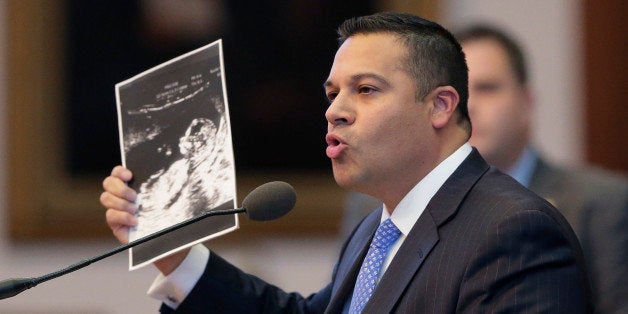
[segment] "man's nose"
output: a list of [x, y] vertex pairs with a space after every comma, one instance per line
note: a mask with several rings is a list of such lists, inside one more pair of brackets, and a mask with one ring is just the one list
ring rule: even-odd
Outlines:
[[335, 125], [352, 124], [355, 120], [353, 112], [351, 109], [350, 100], [344, 99], [339, 93], [329, 106], [325, 114], [326, 119], [330, 125]]

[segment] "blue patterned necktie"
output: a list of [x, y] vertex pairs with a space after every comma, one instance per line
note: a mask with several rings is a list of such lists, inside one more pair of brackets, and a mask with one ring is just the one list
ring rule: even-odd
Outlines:
[[373, 293], [380, 273], [381, 268], [385, 260], [391, 245], [398, 239], [401, 234], [399, 230], [389, 218], [380, 224], [371, 243], [367, 254], [364, 260], [357, 278], [350, 305], [349, 314], [355, 314], [360, 313]]

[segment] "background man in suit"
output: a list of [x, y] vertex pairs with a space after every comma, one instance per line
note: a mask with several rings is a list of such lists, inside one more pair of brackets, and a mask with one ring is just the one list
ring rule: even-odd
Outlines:
[[[470, 142], [486, 160], [556, 206], [570, 223], [578, 237], [584, 252], [592, 284], [596, 313], [623, 313], [628, 312], [628, 254], [628, 182], [618, 175], [594, 168], [570, 169], [554, 165], [543, 158], [530, 142], [534, 96], [529, 86], [525, 54], [515, 39], [494, 26], [477, 24], [459, 30], [455, 35], [462, 45], [469, 68], [469, 113], [474, 126]], [[352, 192], [347, 198], [347, 215], [343, 221], [345, 233], [380, 202], [376, 198]]]
[[567, 219], [579, 238], [589, 269], [597, 311], [601, 313], [628, 313], [628, 225], [628, 180], [597, 169], [569, 169], [555, 166], [544, 159], [530, 143], [531, 122], [534, 99], [528, 83], [528, 75], [523, 51], [511, 36], [493, 27], [485, 25], [475, 25], [459, 31], [457, 37], [463, 47], [470, 70], [469, 79], [469, 110], [474, 126], [471, 142], [491, 164], [512, 175], [515, 179], [555, 205]]
[[[328, 122], [327, 156], [331, 159], [335, 181], [342, 187], [371, 195], [383, 201], [383, 206], [369, 215], [352, 233], [343, 247], [329, 285], [308, 297], [286, 292], [238, 269], [202, 245], [157, 261], [156, 265], [162, 273], [152, 290], [165, 302], [162, 311], [199, 312], [218, 309], [230, 313], [280, 312], [333, 313], [378, 313], [529, 312], [574, 313], [589, 312], [589, 288], [580, 246], [569, 225], [553, 206], [489, 165], [467, 141], [472, 133], [467, 108], [467, 66], [460, 46], [450, 33], [438, 24], [407, 14], [383, 13], [345, 21], [339, 28], [340, 45], [324, 88], [330, 103], [325, 115]], [[107, 221], [119, 240], [126, 242], [129, 225], [134, 225], [135, 192], [123, 183], [133, 177], [128, 169], [117, 166], [103, 183], [102, 205], [107, 209]], [[379, 247], [381, 238], [391, 238], [386, 247]], [[387, 234], [381, 237], [378, 225], [385, 226]], [[372, 261], [382, 268], [373, 269], [368, 261]]]

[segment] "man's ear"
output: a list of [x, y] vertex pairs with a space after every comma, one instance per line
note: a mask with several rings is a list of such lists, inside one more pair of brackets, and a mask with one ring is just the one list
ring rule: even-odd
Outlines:
[[451, 86], [440, 86], [431, 92], [432, 96], [433, 109], [432, 112], [432, 123], [433, 127], [439, 129], [447, 125], [453, 116], [459, 101], [459, 96], [456, 90]]

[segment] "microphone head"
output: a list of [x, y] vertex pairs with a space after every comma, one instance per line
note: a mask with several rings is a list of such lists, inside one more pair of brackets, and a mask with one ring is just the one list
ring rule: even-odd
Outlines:
[[246, 210], [246, 214], [250, 220], [263, 221], [274, 220], [284, 215], [292, 209], [296, 202], [296, 193], [293, 187], [288, 183], [280, 181], [272, 181], [264, 184], [256, 188], [245, 197], [242, 203], [242, 207]]

